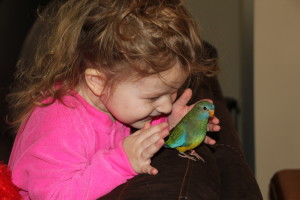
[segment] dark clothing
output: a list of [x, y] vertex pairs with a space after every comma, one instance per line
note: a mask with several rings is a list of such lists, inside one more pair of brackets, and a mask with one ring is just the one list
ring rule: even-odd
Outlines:
[[213, 146], [202, 144], [196, 149], [197, 153], [205, 159], [205, 163], [200, 160], [194, 161], [184, 158], [178, 156], [178, 152], [173, 149], [163, 149], [152, 159], [152, 165], [157, 168], [159, 172], [156, 176], [146, 175], [138, 175], [124, 184], [119, 186], [110, 193], [99, 199], [104, 200], [112, 200], [116, 199], [121, 200], [172, 200], [176, 199], [203, 200], [261, 200], [262, 196], [260, 190], [252, 172], [248, 166], [242, 153], [238, 136], [231, 116], [225, 104], [218, 81], [214, 78], [206, 78], [201, 85], [202, 86], [193, 89], [193, 97], [190, 103], [193, 103], [200, 99], [209, 98], [213, 100], [216, 107], [216, 115], [220, 120], [221, 131], [218, 133], [210, 133], [218, 142]]

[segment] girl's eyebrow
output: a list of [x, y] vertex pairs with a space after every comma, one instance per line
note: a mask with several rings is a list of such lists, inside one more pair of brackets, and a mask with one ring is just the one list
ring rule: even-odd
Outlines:
[[161, 78], [161, 81], [167, 86], [171, 88], [179, 90], [178, 89], [182, 86], [180, 85], [177, 89], [177, 87], [181, 82], [177, 80], [173, 81], [170, 82], [166, 80], [163, 78]]

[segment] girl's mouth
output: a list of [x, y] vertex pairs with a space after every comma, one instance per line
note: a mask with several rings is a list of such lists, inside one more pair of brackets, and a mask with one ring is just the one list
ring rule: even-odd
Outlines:
[[152, 121], [153, 117], [149, 117], [151, 116], [145, 118], [141, 121]]

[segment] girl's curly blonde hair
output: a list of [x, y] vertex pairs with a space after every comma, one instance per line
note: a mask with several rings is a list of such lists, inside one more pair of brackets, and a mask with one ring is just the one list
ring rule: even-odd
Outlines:
[[[214, 60], [204, 59], [202, 43], [199, 36], [195, 22], [186, 10], [181, 0], [69, 0], [60, 5], [58, 10], [50, 6], [43, 14], [42, 19], [50, 33], [42, 36], [36, 52], [33, 66], [19, 65], [17, 76], [18, 83], [14, 92], [9, 95], [9, 99], [16, 129], [25, 120], [36, 106], [47, 106], [56, 100], [60, 100], [81, 82], [86, 68], [94, 68], [104, 73], [107, 77], [107, 85], [113, 87], [118, 81], [126, 76], [128, 71], [134, 71], [143, 76], [159, 73], [172, 67], [175, 62], [179, 62], [182, 68], [190, 74], [198, 73], [209, 76], [214, 75], [217, 70]], [[45, 104], [43, 100], [50, 97], [51, 101]]]

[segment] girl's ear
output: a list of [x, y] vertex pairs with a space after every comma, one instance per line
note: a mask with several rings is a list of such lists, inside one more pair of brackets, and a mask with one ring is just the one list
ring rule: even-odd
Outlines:
[[85, 71], [85, 78], [87, 85], [94, 95], [99, 96], [101, 96], [102, 93], [106, 82], [106, 78], [105, 75], [98, 70], [90, 68], [87, 68]]

